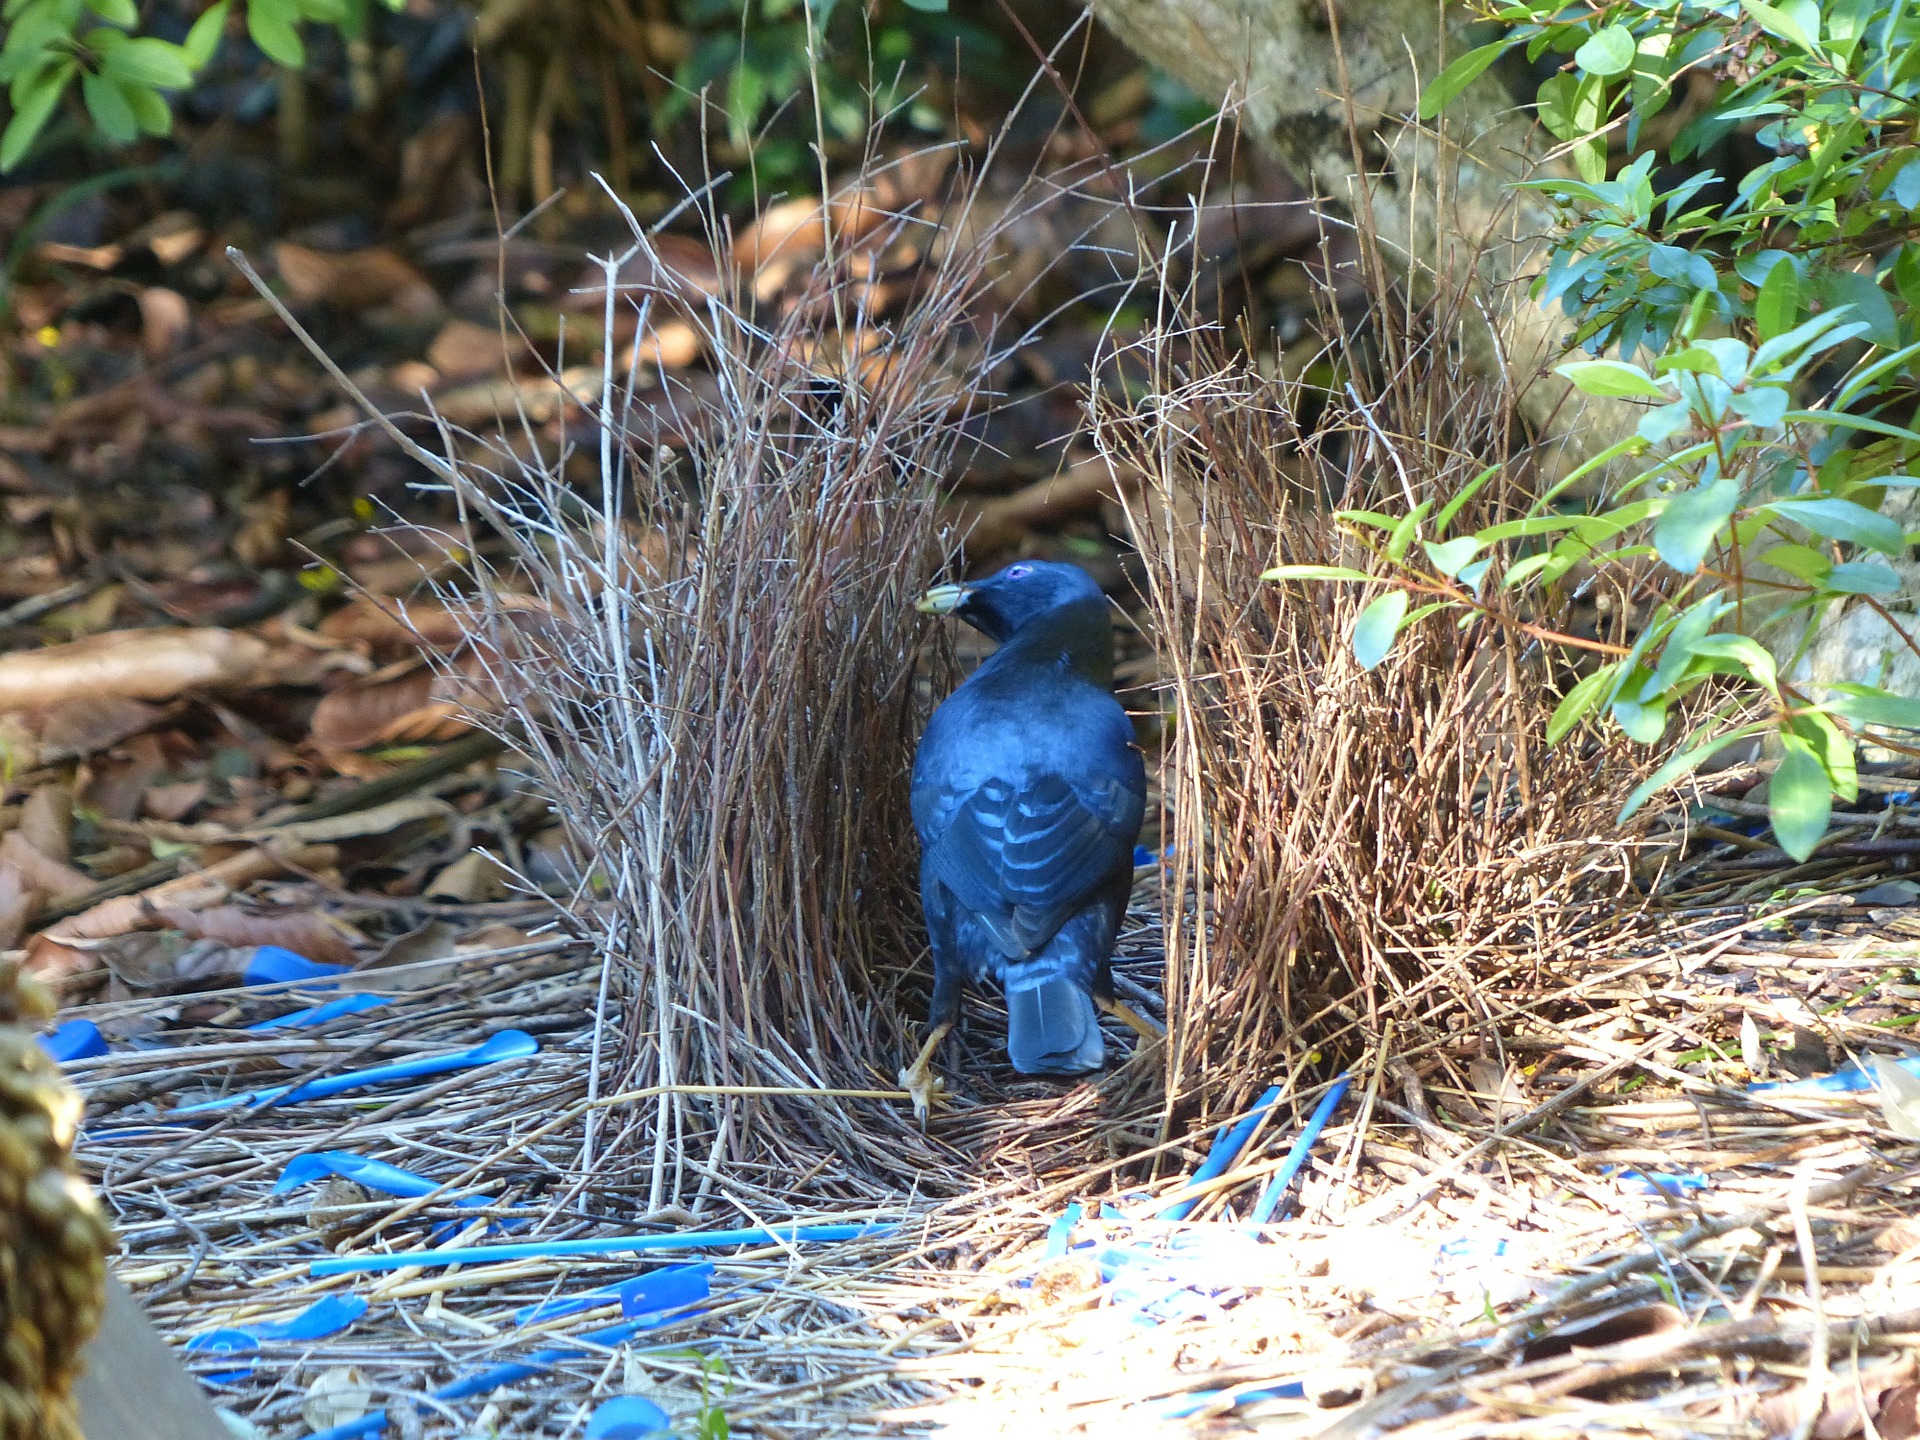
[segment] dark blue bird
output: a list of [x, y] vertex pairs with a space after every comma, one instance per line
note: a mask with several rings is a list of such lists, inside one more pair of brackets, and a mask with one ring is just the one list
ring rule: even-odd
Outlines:
[[1105, 1055], [1095, 1007], [1118, 1015], [1145, 1036], [1155, 1033], [1149, 1023], [1113, 999], [1109, 962], [1131, 889], [1133, 852], [1145, 806], [1145, 770], [1130, 721], [1112, 693], [1112, 635], [1105, 596], [1086, 572], [1065, 563], [1019, 562], [976, 584], [936, 586], [917, 604], [923, 612], [956, 615], [1001, 645], [935, 712], [917, 750], [911, 792], [912, 815], [922, 847], [921, 888], [934, 960], [934, 990], [924, 1048], [900, 1077], [923, 1120], [937, 1084], [929, 1070], [932, 1054], [958, 1018], [963, 987], [993, 979], [1005, 988], [1011, 1062], [1023, 1074], [1071, 1076], [1099, 1068]]

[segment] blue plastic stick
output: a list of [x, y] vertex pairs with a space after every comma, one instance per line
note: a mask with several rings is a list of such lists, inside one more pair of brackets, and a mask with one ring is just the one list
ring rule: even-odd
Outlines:
[[662, 1269], [584, 1294], [554, 1299], [517, 1310], [514, 1315], [516, 1324], [527, 1325], [618, 1304], [624, 1317], [684, 1310], [709, 1299], [714, 1266], [706, 1261]]
[[[1859, 1063], [1850, 1063], [1828, 1075], [1794, 1081], [1757, 1083], [1748, 1086], [1748, 1093], [1757, 1094], [1769, 1092], [1784, 1095], [1807, 1094], [1855, 1093], [1876, 1089], [1876, 1082], [1871, 1073]], [[1911, 1074], [1920, 1076], [1920, 1056], [1911, 1056], [1890, 1062]]]
[[[1217, 1136], [1204, 1163], [1195, 1171], [1188, 1183], [1192, 1185], [1213, 1179], [1226, 1172], [1251, 1138], [1254, 1132], [1283, 1094], [1283, 1086], [1275, 1085], [1268, 1088], [1247, 1115]], [[1200, 1197], [1196, 1196], [1167, 1206], [1158, 1212], [1158, 1219], [1184, 1220], [1197, 1204]]]
[[1262, 1192], [1251, 1217], [1251, 1223], [1259, 1225], [1269, 1223], [1310, 1150], [1348, 1089], [1351, 1078], [1350, 1072], [1344, 1072], [1336, 1079], [1311, 1116], [1291, 1149]]
[[[658, 1317], [650, 1316], [583, 1334], [567, 1343], [534, 1353], [527, 1361], [496, 1366], [433, 1391], [431, 1397], [442, 1402], [468, 1398], [535, 1375], [555, 1362], [575, 1357], [589, 1346], [611, 1347], [658, 1325]], [[344, 1424], [310, 1435], [307, 1440], [358, 1440], [385, 1430], [389, 1413], [383, 1407]]]
[[[303, 955], [280, 946], [263, 945], [255, 948], [242, 974], [242, 982], [248, 986], [293, 981], [332, 981], [349, 972], [350, 966], [314, 961]], [[329, 990], [333, 985], [322, 983], [312, 988]]]
[[481, 1045], [465, 1050], [363, 1069], [295, 1085], [258, 1090], [177, 1108], [168, 1113], [167, 1119], [237, 1107], [292, 1103], [335, 1095], [371, 1085], [426, 1076], [503, 1061], [530, 1057], [538, 1052], [539, 1043], [532, 1035], [514, 1029], [500, 1032]]
[[731, 1230], [677, 1232], [662, 1234], [599, 1237], [567, 1241], [437, 1248], [388, 1254], [338, 1257], [313, 1261], [308, 1272], [315, 1278], [341, 1274], [509, 1260], [614, 1255], [773, 1242], [835, 1241], [895, 1233], [897, 1226], [860, 1224], [816, 1224], [779, 1227], [751, 1227]]
[[253, 1024], [246, 1027], [250, 1033], [285, 1028], [303, 1028], [321, 1024], [344, 1015], [362, 1012], [388, 1004], [388, 998], [369, 994], [353, 994], [319, 1005]]

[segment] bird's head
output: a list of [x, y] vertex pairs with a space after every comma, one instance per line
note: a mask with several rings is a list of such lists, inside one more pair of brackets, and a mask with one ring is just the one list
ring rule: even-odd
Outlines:
[[1105, 595], [1091, 576], [1076, 566], [1059, 562], [1019, 561], [980, 581], [934, 586], [915, 605], [923, 613], [956, 615], [995, 641], [1003, 643], [1030, 621], [1068, 606], [1092, 603], [1105, 612]]

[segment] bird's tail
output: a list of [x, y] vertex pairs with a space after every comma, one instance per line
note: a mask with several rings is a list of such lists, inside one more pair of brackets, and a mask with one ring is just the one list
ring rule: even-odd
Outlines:
[[1009, 1017], [1009, 1054], [1015, 1069], [1027, 1075], [1078, 1075], [1100, 1068], [1104, 1059], [1104, 1045], [1089, 988], [1056, 960], [1040, 958], [1007, 967], [1006, 998]]

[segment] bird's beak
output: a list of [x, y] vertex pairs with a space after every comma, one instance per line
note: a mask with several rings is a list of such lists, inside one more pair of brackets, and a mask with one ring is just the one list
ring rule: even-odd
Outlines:
[[964, 605], [973, 594], [973, 587], [961, 584], [944, 584], [930, 588], [915, 604], [915, 609], [922, 613], [937, 615], [951, 614]]

